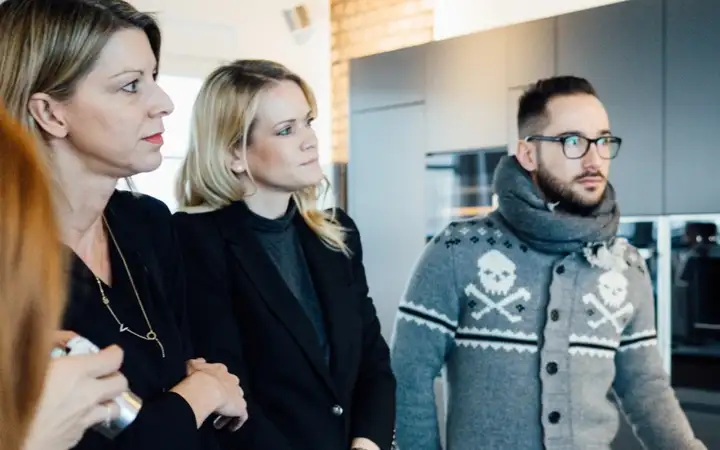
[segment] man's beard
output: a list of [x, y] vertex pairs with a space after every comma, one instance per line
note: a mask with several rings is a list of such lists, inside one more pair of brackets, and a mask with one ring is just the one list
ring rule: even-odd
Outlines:
[[[559, 203], [560, 208], [570, 214], [584, 216], [590, 215], [602, 201], [604, 197], [604, 191], [607, 187], [607, 184], [600, 188], [602, 195], [597, 200], [591, 201], [586, 200], [572, 190], [570, 183], [565, 183], [559, 180], [549, 172], [543, 164], [539, 164], [538, 168], [535, 175], [535, 180], [538, 187], [545, 197], [546, 201], [553, 203]], [[573, 181], [587, 176], [604, 177], [598, 172], [585, 172], [574, 178]]]

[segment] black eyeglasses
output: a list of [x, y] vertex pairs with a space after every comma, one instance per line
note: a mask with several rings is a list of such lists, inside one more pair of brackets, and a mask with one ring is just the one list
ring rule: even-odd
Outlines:
[[622, 141], [621, 138], [614, 136], [602, 136], [592, 139], [576, 134], [570, 134], [559, 136], [550, 136], [532, 135], [525, 138], [526, 143], [536, 141], [561, 143], [564, 156], [569, 159], [579, 159], [584, 157], [589, 152], [591, 144], [595, 144], [599, 157], [608, 160], [614, 159], [618, 155]]

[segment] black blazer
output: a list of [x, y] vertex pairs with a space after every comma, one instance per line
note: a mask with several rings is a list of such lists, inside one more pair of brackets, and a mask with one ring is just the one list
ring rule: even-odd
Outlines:
[[[219, 448], [210, 424], [197, 431], [195, 415], [189, 404], [179, 395], [168, 391], [186, 377], [186, 362], [194, 353], [191, 347], [191, 338], [186, 320], [184, 278], [181, 254], [174, 234], [169, 209], [161, 202], [151, 197], [117, 190], [110, 199], [104, 213], [126, 261], [144, 308], [164, 348], [165, 359], [156, 342], [149, 342], [120, 331], [117, 323], [104, 305], [94, 275], [79, 257], [73, 254], [68, 300], [62, 326], [88, 338], [101, 348], [117, 343], [124, 351], [124, 361], [121, 370], [128, 380], [130, 389], [144, 400], [143, 407], [135, 421], [114, 440], [109, 440], [92, 430], [87, 431], [75, 450], [206, 450]], [[111, 242], [109, 249], [113, 284], [104, 288], [120, 321], [134, 331], [145, 334], [148, 330], [122, 261]]]
[[393, 437], [395, 410], [395, 380], [390, 366], [388, 346], [382, 336], [375, 308], [368, 294], [359, 233], [353, 221], [343, 211], [337, 210], [338, 219], [348, 230], [348, 244], [353, 253], [352, 259], [327, 248], [297, 213], [293, 219], [325, 315], [332, 357], [328, 367], [311, 322], [255, 236], [248, 222], [250, 213], [243, 202], [237, 202], [220, 210], [198, 214], [176, 213], [174, 221], [187, 266], [188, 280], [188, 307], [195, 347], [206, 359], [224, 363], [240, 378], [248, 403], [249, 421], [234, 435], [220, 433], [222, 447], [228, 449], [276, 450], [347, 450], [354, 437], [367, 437], [385, 450], [390, 449]]

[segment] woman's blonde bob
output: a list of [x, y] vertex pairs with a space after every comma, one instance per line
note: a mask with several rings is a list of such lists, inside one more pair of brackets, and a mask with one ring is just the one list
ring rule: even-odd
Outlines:
[[[180, 210], [189, 213], [220, 209], [253, 193], [246, 192], [243, 183], [230, 167], [231, 151], [239, 147], [246, 153], [251, 137], [261, 92], [280, 81], [292, 81], [302, 89], [314, 114], [317, 110], [316, 101], [312, 90], [304, 80], [279, 63], [266, 60], [238, 60], [215, 69], [204, 82], [193, 108], [189, 149], [181, 167], [176, 188], [176, 195]], [[307, 224], [328, 247], [349, 255], [349, 250], [345, 242], [346, 231], [337, 221], [333, 213], [317, 209], [318, 198], [327, 192], [327, 179], [322, 184], [305, 188], [293, 194], [298, 210]]]

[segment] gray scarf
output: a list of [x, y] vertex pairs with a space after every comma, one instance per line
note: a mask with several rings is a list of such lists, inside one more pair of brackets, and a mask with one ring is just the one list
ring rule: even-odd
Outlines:
[[505, 156], [499, 163], [494, 175], [493, 188], [498, 197], [499, 205], [498, 210], [508, 225], [525, 243], [541, 252], [550, 253], [567, 253], [582, 252], [589, 247], [606, 246], [612, 243], [618, 229], [619, 217], [619, 210], [615, 200], [615, 191], [609, 183], [601, 202], [591, 213], [585, 216], [573, 215], [563, 211], [561, 205], [551, 205], [544, 200], [530, 176], [520, 165], [515, 156]]

